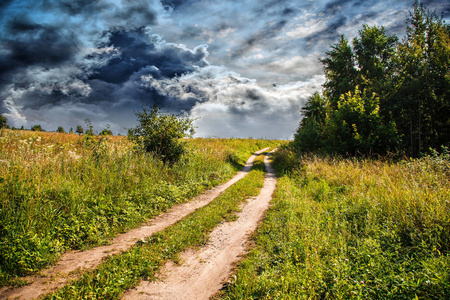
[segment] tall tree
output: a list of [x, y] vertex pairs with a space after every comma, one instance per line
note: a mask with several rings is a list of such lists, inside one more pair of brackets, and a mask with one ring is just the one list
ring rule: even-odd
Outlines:
[[77, 125], [76, 130], [75, 132], [79, 134], [79, 135], [83, 134], [84, 130], [82, 126], [81, 125]]
[[400, 70], [396, 96], [393, 100], [393, 111], [398, 121], [399, 128], [406, 138], [405, 142], [412, 156], [417, 156], [422, 152], [427, 151], [429, 147], [438, 147], [442, 145], [449, 145], [450, 137], [448, 130], [450, 123], [450, 42], [450, 27], [443, 22], [437, 15], [426, 10], [417, 1], [408, 21], [407, 34], [403, 42], [399, 45], [398, 56]]
[[388, 36], [384, 27], [371, 27], [367, 25], [363, 25], [363, 29], [359, 30], [359, 36], [353, 39], [353, 45], [356, 61], [359, 69], [357, 83], [361, 89], [376, 93], [381, 98], [380, 107], [382, 115], [388, 117], [389, 109], [385, 109], [385, 104], [388, 100], [389, 96], [392, 92], [393, 78], [395, 74], [395, 59], [396, 46], [398, 39], [396, 35]]
[[340, 41], [336, 44], [331, 46], [332, 50], [326, 52], [327, 57], [320, 60], [324, 66], [325, 75], [327, 80], [323, 86], [325, 87], [324, 94], [329, 100], [331, 108], [336, 110], [337, 104], [341, 95], [353, 90], [356, 86], [357, 70], [355, 67], [355, 63], [353, 51], [346, 38], [342, 34]]

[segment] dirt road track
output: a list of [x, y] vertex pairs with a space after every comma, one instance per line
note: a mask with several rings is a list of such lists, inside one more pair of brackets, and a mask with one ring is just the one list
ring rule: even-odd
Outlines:
[[258, 224], [268, 207], [276, 184], [276, 178], [274, 172], [269, 163], [269, 156], [265, 156], [265, 163], [267, 172], [263, 187], [259, 195], [255, 198], [250, 200], [243, 208], [236, 221], [219, 225], [211, 234], [210, 240], [207, 245], [198, 251], [191, 250], [184, 252], [181, 256], [181, 265], [170, 263], [166, 264], [160, 275], [160, 280], [156, 282], [143, 281], [139, 286], [126, 292], [123, 298], [132, 300], [155, 299], [207, 299], [217, 293], [231, 274], [233, 265], [246, 250], [246, 244], [251, 233], [256, 230]]
[[42, 270], [39, 275], [26, 277], [26, 280], [33, 283], [19, 288], [12, 288], [4, 287], [0, 289], [0, 299], [35, 299], [42, 295], [46, 294], [62, 287], [70, 280], [77, 279], [81, 273], [76, 270], [83, 270], [92, 269], [99, 265], [102, 259], [110, 255], [114, 255], [127, 250], [139, 240], [149, 236], [171, 225], [199, 208], [208, 204], [229, 187], [244, 177], [251, 169], [253, 165], [253, 161], [256, 156], [269, 148], [266, 148], [256, 152], [248, 159], [244, 168], [234, 176], [231, 180], [208, 191], [188, 202], [173, 207], [166, 212], [151, 220], [143, 226], [125, 233], [121, 234], [112, 240], [110, 244], [83, 251], [72, 251], [64, 254], [56, 265], [48, 269]]

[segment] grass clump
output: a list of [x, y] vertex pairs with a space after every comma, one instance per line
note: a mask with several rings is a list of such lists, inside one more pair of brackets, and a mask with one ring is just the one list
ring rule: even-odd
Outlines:
[[82, 249], [105, 243], [112, 237], [119, 233], [136, 226], [151, 217], [157, 215], [175, 204], [185, 201], [201, 192], [230, 178], [237, 169], [227, 161], [227, 154], [234, 151], [250, 154], [258, 148], [263, 141], [246, 141], [239, 144], [233, 141], [229, 148], [226, 141], [221, 142], [221, 147], [215, 152], [203, 147], [209, 141], [188, 140], [190, 151], [184, 154], [176, 164], [168, 165], [141, 151], [137, 151], [135, 145], [124, 137], [101, 136], [7, 130], [0, 129], [0, 285], [14, 284], [18, 276], [30, 274], [56, 261], [61, 254], [69, 249]]
[[[378, 160], [322, 159], [315, 157], [304, 157], [297, 161], [297, 167], [292, 169], [279, 179], [272, 206], [257, 232], [256, 247], [239, 266], [233, 281], [219, 296], [224, 299], [450, 299], [450, 185], [449, 160], [434, 157], [398, 162], [386, 162]], [[274, 162], [287, 161], [282, 157], [276, 157]], [[296, 161], [291, 157], [288, 162]], [[278, 155], [287, 155], [281, 151]]]
[[168, 228], [149, 237], [121, 255], [115, 256], [108, 259], [96, 269], [84, 275], [78, 280], [73, 282], [54, 294], [45, 296], [45, 299], [116, 299], [128, 288], [134, 287], [142, 279], [154, 279], [155, 274], [165, 262], [171, 259], [177, 260], [178, 254], [187, 248], [201, 246], [207, 241], [210, 231], [222, 221], [232, 219], [235, 213], [239, 210], [239, 206], [248, 198], [257, 195], [264, 182], [263, 162], [259, 159], [255, 161], [254, 169], [245, 178], [239, 181], [228, 189], [212, 202], [206, 206], [199, 209]]

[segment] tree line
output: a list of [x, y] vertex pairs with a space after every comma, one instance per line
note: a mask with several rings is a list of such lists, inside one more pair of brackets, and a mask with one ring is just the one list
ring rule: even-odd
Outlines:
[[[87, 119], [85, 120], [87, 128], [86, 131], [81, 125], [77, 125], [75, 131], [71, 127], [68, 133], [72, 134], [75, 133], [82, 135], [80, 134], [94, 135], [94, 131], [90, 121], [91, 120]], [[17, 130], [25, 130], [24, 126], [21, 126], [21, 128], [10, 127], [7, 123], [7, 118], [0, 114], [0, 129], [3, 128]], [[102, 130], [99, 134], [100, 135], [113, 135], [113, 133], [110, 129], [110, 125], [108, 123], [106, 127], [106, 128]], [[37, 131], [44, 132], [47, 130], [44, 130], [40, 124], [35, 125], [31, 126], [30, 130], [33, 131]], [[55, 132], [60, 133], [66, 133], [66, 132], [62, 126], [58, 126]]]
[[389, 153], [399, 153], [415, 157], [430, 150], [449, 146], [450, 142], [450, 28], [443, 19], [416, 2], [407, 22], [406, 36], [401, 42], [396, 35], [388, 35], [384, 27], [364, 25], [351, 43], [344, 36], [326, 52], [326, 57], [322, 59], [326, 78], [322, 93], [317, 93], [310, 97], [302, 111], [303, 117], [295, 134], [293, 145], [298, 151], [323, 152], [344, 155], [385, 155]]

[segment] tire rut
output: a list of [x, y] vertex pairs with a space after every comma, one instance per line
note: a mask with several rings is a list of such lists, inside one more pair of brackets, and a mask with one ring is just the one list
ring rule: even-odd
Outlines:
[[41, 270], [38, 275], [29, 276], [22, 278], [31, 283], [25, 286], [17, 288], [6, 287], [0, 288], [0, 299], [35, 299], [41, 296], [57, 290], [61, 288], [70, 281], [79, 278], [83, 272], [94, 268], [98, 266], [104, 258], [121, 253], [132, 247], [136, 242], [168, 227], [191, 213], [197, 209], [206, 205], [212, 201], [224, 191], [239, 180], [245, 177], [252, 168], [255, 157], [269, 148], [265, 148], [256, 152], [248, 159], [244, 168], [240, 171], [230, 180], [196, 197], [190, 201], [174, 206], [164, 213], [152, 219], [142, 226], [119, 235], [111, 240], [110, 244], [93, 248], [85, 251], [70, 251], [62, 255], [57, 264], [47, 269]]
[[197, 251], [191, 249], [182, 253], [180, 257], [181, 265], [176, 265], [172, 262], [167, 263], [159, 274], [159, 281], [142, 281], [139, 286], [129, 290], [124, 294], [123, 299], [135, 300], [152, 299], [208, 299], [215, 294], [222, 288], [223, 284], [231, 275], [233, 267], [242, 255], [246, 252], [249, 235], [254, 232], [269, 206], [276, 183], [275, 174], [269, 163], [269, 157], [272, 152], [265, 156], [265, 164], [267, 172], [260, 194], [244, 205], [236, 221], [224, 223], [215, 228], [211, 234], [207, 245]]

